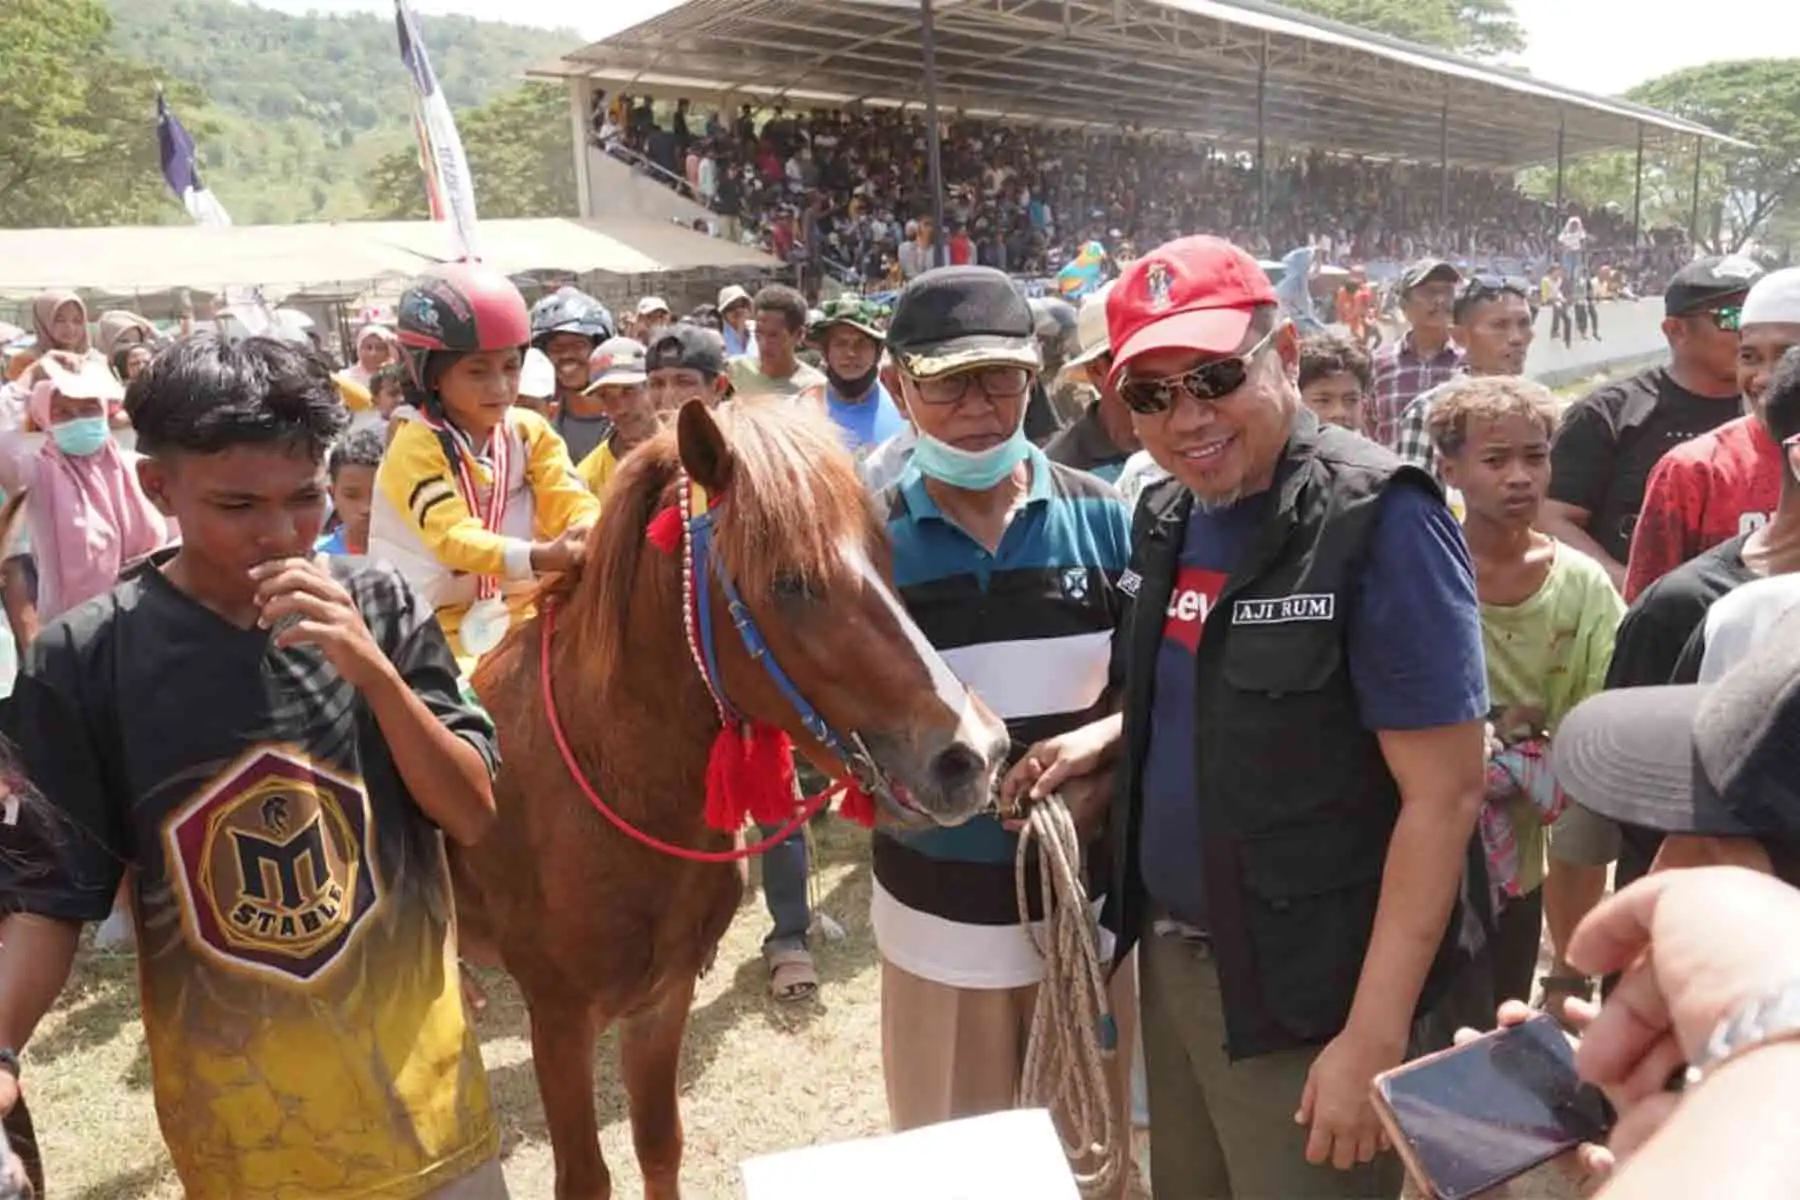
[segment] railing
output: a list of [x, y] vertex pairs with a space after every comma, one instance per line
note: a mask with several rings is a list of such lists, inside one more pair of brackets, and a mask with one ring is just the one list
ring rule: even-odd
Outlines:
[[696, 203], [701, 203], [685, 178], [663, 167], [621, 140], [605, 143], [600, 142], [596, 139], [594, 143], [603, 153], [630, 166], [634, 170], [650, 176]]

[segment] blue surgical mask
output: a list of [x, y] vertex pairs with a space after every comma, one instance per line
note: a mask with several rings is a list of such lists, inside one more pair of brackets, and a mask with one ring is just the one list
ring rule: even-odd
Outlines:
[[982, 451], [965, 451], [919, 430], [917, 443], [912, 453], [912, 460], [922, 473], [953, 487], [971, 491], [983, 491], [993, 487], [1010, 474], [1030, 454], [1031, 444], [1025, 435], [1022, 421], [1010, 438]]
[[72, 419], [52, 426], [49, 433], [57, 447], [67, 455], [81, 457], [92, 456], [101, 450], [111, 435], [105, 416]]

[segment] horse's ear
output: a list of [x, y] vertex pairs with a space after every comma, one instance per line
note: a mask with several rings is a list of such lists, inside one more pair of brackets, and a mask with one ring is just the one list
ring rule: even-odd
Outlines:
[[678, 415], [677, 434], [679, 456], [689, 478], [715, 497], [728, 492], [734, 465], [733, 455], [723, 433], [704, 401], [692, 400], [683, 405]]

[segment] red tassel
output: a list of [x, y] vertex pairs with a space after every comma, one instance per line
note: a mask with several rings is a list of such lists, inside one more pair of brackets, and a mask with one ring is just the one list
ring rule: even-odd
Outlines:
[[743, 825], [746, 816], [765, 824], [787, 821], [795, 814], [794, 768], [791, 743], [782, 731], [758, 723], [745, 726], [727, 722], [716, 737], [708, 759], [705, 819], [711, 828], [733, 833]]
[[839, 802], [838, 813], [840, 817], [868, 828], [875, 827], [877, 815], [875, 804], [870, 796], [861, 786], [853, 784], [845, 790]]
[[676, 553], [681, 544], [682, 530], [681, 514], [677, 507], [671, 506], [660, 510], [647, 525], [646, 536], [649, 542], [665, 554], [672, 555]]

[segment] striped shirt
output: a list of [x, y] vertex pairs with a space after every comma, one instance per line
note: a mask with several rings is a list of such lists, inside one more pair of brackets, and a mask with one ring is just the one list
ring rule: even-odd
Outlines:
[[1454, 377], [1460, 370], [1463, 355], [1449, 342], [1432, 357], [1424, 358], [1415, 352], [1415, 336], [1410, 330], [1402, 337], [1379, 348], [1373, 358], [1373, 396], [1364, 409], [1364, 432], [1371, 440], [1390, 449], [1395, 449], [1402, 415], [1419, 396]]
[[[908, 611], [950, 666], [1006, 723], [1016, 756], [1034, 742], [1080, 727], [1105, 714], [1112, 633], [1120, 618], [1123, 598], [1115, 586], [1129, 559], [1129, 515], [1115, 491], [1090, 475], [1056, 464], [1032, 449], [1030, 493], [992, 554], [941, 513], [914, 466], [882, 497], [894, 550], [894, 579]], [[989, 813], [956, 828], [875, 835], [872, 920], [880, 953], [905, 971], [936, 982], [965, 988], [1008, 988], [1034, 983], [1042, 973], [1039, 956], [1019, 918], [1013, 875], [1017, 840]]]

